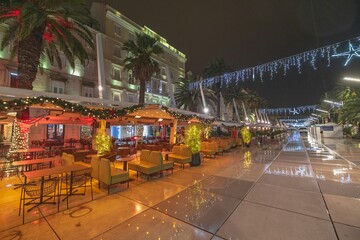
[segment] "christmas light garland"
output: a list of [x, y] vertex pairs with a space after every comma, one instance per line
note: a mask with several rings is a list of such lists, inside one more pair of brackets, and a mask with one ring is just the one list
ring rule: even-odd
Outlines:
[[281, 108], [263, 109], [259, 109], [259, 112], [262, 114], [270, 114], [274, 115], [285, 114], [291, 114], [296, 115], [303, 114], [307, 112], [314, 112], [317, 107], [317, 105], [307, 105], [307, 106], [289, 107], [285, 108]]
[[354, 47], [355, 44], [360, 45], [360, 36], [355, 38], [333, 44], [322, 47], [294, 55], [256, 66], [242, 69], [232, 72], [198, 81], [189, 84], [189, 89], [191, 90], [198, 89], [200, 83], [205, 87], [210, 87], [219, 82], [220, 81], [222, 85], [227, 87], [230, 83], [235, 83], [237, 84], [242, 81], [260, 79], [261, 83], [266, 75], [269, 79], [273, 79], [275, 75], [282, 71], [284, 76], [286, 75], [289, 70], [293, 68], [297, 69], [298, 73], [301, 75], [303, 64], [309, 64], [315, 71], [317, 68], [317, 62], [321, 60], [326, 60], [326, 66], [330, 68], [332, 58], [346, 58], [344, 66], [347, 66], [354, 57], [360, 57], [360, 47]]
[[72, 112], [76, 112], [81, 114], [85, 116], [93, 117], [99, 119], [111, 119], [121, 117], [134, 112], [142, 109], [145, 107], [144, 104], [140, 104], [120, 109], [113, 108], [109, 109], [91, 109], [76, 103], [71, 102], [57, 98], [45, 97], [29, 97], [27, 98], [21, 98], [8, 101], [0, 101], [0, 111], [14, 110], [21, 109], [37, 104], [45, 104], [49, 103], [60, 107], [65, 111]]
[[[29, 107], [36, 104], [45, 104], [49, 103], [60, 107], [65, 111], [72, 112], [76, 112], [89, 117], [93, 117], [101, 120], [118, 118], [145, 108], [145, 104], [140, 104], [120, 109], [113, 108], [109, 109], [91, 109], [81, 105], [77, 103], [74, 103], [57, 98], [46, 97], [44, 96], [42, 97], [32, 97], [15, 99], [8, 101], [0, 100], [0, 111], [19, 110]], [[165, 111], [170, 115], [175, 118], [181, 121], [188, 121], [194, 118], [198, 120], [202, 123], [208, 125], [212, 124], [217, 118], [204, 118], [199, 116], [195, 114], [184, 114], [171, 110], [165, 106], [161, 106], [161, 109]]]
[[189, 121], [194, 118], [198, 120], [202, 123], [206, 125], [210, 125], [216, 120], [216, 116], [215, 118], [203, 118], [195, 114], [183, 114], [172, 110], [165, 106], [161, 106], [162, 111], [163, 110], [171, 116], [176, 119], [182, 121]]

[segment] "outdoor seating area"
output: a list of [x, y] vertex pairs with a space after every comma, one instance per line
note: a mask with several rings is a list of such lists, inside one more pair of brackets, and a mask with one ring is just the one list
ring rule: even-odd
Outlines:
[[[292, 211], [279, 219], [283, 221], [295, 221], [298, 228], [306, 229], [310, 226], [332, 225], [326, 218], [327, 214], [323, 203], [319, 204], [320, 199], [315, 193], [320, 194], [316, 184], [311, 177], [311, 171], [299, 172], [304, 164], [311, 164], [319, 178], [321, 174], [328, 174], [326, 168], [332, 166], [327, 160], [319, 163], [317, 159], [329, 153], [324, 147], [319, 147], [319, 154], [312, 144], [289, 141], [280, 143], [270, 143], [265, 147], [253, 147], [249, 149], [240, 145], [214, 158], [210, 158], [199, 166], [186, 168], [174, 166], [174, 173], [162, 176], [158, 172], [149, 179], [147, 175], [143, 174], [136, 177], [136, 172], [129, 167], [129, 171], [122, 171], [122, 163], [115, 161], [115, 168], [107, 159], [94, 156], [91, 160], [91, 165], [75, 161], [72, 165], [62, 166], [57, 160], [54, 167], [45, 169], [24, 172], [23, 176], [12, 175], [0, 181], [0, 190], [5, 197], [0, 198], [0, 206], [8, 206], [2, 211], [3, 217], [0, 226], [0, 237], [5, 239], [16, 230], [27, 238], [40, 231], [43, 237], [50, 238], [54, 231], [62, 239], [76, 236], [87, 239], [99, 237], [106, 239], [111, 236], [125, 239], [130, 236], [139, 238], [152, 228], [156, 220], [167, 226], [156, 231], [159, 235], [170, 238], [173, 224], [176, 224], [176, 229], [185, 229], [187, 235], [191, 233], [194, 239], [201, 239], [201, 236], [230, 238], [239, 234], [254, 234], [256, 230], [246, 227], [248, 220], [252, 224], [265, 219], [257, 217], [265, 214], [269, 220], [284, 212]], [[329, 206], [331, 216], [345, 224], [354, 224], [357, 213], [353, 211], [347, 213], [349, 218], [340, 218], [336, 209], [345, 209], [344, 205], [334, 205], [331, 198], [338, 198], [348, 202], [350, 197], [337, 196], [340, 192], [335, 194], [326, 184], [332, 184], [332, 180], [322, 180], [320, 185]], [[275, 191], [282, 195], [259, 195], [259, 191]], [[142, 160], [150, 157], [151, 151], [141, 149]], [[299, 198], [304, 199], [306, 205], [299, 207], [298, 202]], [[41, 226], [53, 226], [51, 231], [43, 231]], [[210, 211], [217, 211], [217, 218], [209, 217]], [[240, 228], [232, 228], [234, 220], [240, 223]], [[326, 230], [324, 239], [331, 235], [331, 230]], [[13, 185], [21, 183], [23, 187], [13, 189]], [[178, 230], [181, 237], [186, 239], [185, 232]], [[98, 220], [104, 217], [113, 219], [112, 221]], [[334, 161], [345, 163], [339, 156]], [[160, 158], [156, 150], [153, 158]], [[282, 196], [288, 196], [285, 205]], [[141, 160], [135, 158], [130, 164]], [[333, 178], [340, 179], [344, 174]], [[163, 155], [172, 154], [164, 151]], [[289, 196], [296, 193], [296, 198]], [[251, 212], [244, 211], [250, 207]], [[26, 185], [22, 180], [26, 177]], [[307, 191], [299, 190], [306, 187]], [[264, 222], [269, 225], [271, 220]], [[76, 225], [81, 221], [81, 227]], [[126, 235], [120, 235], [126, 230]], [[314, 207], [315, 211], [308, 211]], [[276, 202], [270, 200], [275, 198]]]
[[[15, 174], [11, 175], [3, 172], [6, 176], [6, 181], [14, 182], [14, 192], [9, 192], [10, 195], [19, 195], [19, 217], [21, 214], [23, 223], [27, 222], [28, 214], [43, 205], [52, 205], [58, 211], [76, 206], [72, 202], [72, 198], [79, 195], [83, 195], [89, 201], [94, 200], [93, 185], [96, 184], [98, 193], [102, 191], [104, 185], [107, 190], [107, 194], [119, 192], [119, 188], [114, 185], [125, 184], [128, 189], [130, 184], [137, 185], [145, 180], [149, 181], [150, 177], [157, 176], [155, 179], [160, 179], [164, 177], [163, 173], [169, 170], [174, 174], [174, 169], [178, 172], [181, 168], [174, 167], [174, 164], [181, 164], [183, 170], [185, 164], [191, 162], [191, 152], [189, 148], [184, 145], [173, 147], [172, 152], [153, 151], [146, 149], [139, 150], [131, 156], [129, 150], [125, 158], [123, 151], [118, 151], [113, 160], [92, 153], [90, 164], [85, 159], [84, 154], [89, 152], [89, 150], [72, 151], [62, 151], [61, 156], [57, 156], [48, 158], [37, 158], [11, 162], [11, 166], [17, 168]], [[127, 169], [121, 163], [123, 158], [129, 162]], [[122, 186], [120, 191], [127, 191]], [[48, 163], [47, 165], [38, 165]]]

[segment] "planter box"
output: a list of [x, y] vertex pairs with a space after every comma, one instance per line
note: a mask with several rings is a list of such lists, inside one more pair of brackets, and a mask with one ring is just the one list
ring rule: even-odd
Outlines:
[[194, 153], [196, 154], [192, 154], [192, 159], [190, 163], [191, 166], [199, 166], [201, 163], [200, 153]]

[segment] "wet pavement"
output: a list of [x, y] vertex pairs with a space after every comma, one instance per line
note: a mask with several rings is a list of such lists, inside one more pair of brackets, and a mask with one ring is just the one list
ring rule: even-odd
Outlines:
[[[25, 222], [22, 226], [22, 218], [18, 216], [20, 189], [14, 190], [12, 185], [21, 181], [15, 176], [0, 180], [0, 239], [213, 239], [278, 240], [347, 239], [360, 240], [360, 175], [359, 162], [360, 150], [355, 142], [350, 144], [343, 140], [328, 139], [320, 143], [310, 138], [302, 138], [296, 133], [290, 136], [286, 142], [259, 147], [237, 148], [215, 158], [207, 159], [198, 167], [175, 168], [174, 174], [168, 173], [163, 177], [155, 176], [148, 182], [145, 177], [132, 181], [128, 190], [124, 185], [117, 185], [112, 188], [112, 194], [108, 196], [105, 188], [98, 189], [96, 179], [94, 183], [94, 202], [89, 195], [72, 197], [70, 201], [71, 208], [66, 211], [66, 204], [60, 204], [60, 212], [52, 205], [43, 205], [26, 214]], [[136, 179], [136, 174], [131, 172], [132, 178]]]

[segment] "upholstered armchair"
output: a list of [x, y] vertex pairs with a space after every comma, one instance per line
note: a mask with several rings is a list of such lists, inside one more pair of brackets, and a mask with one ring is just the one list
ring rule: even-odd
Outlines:
[[129, 187], [129, 172], [118, 169], [115, 168], [110, 166], [110, 162], [109, 160], [105, 158], [101, 158], [100, 162], [99, 171], [99, 181], [107, 185], [108, 187], [108, 195], [110, 192], [110, 186], [114, 184], [127, 182], [127, 187]]

